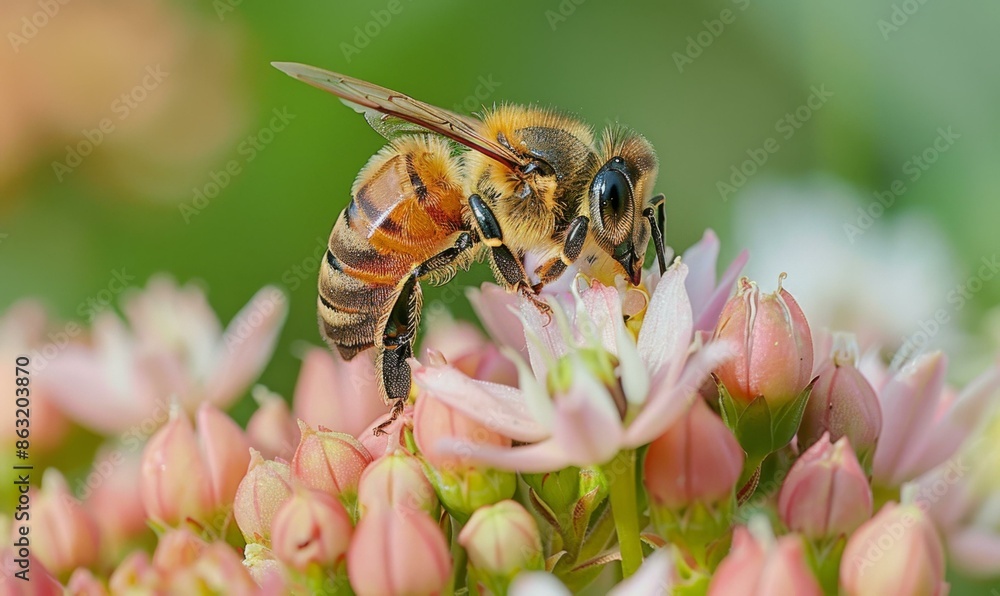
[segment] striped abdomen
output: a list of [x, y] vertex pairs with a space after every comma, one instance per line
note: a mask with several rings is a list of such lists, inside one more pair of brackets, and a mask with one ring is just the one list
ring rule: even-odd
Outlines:
[[463, 228], [464, 199], [459, 168], [445, 139], [428, 136], [409, 136], [395, 140], [370, 159], [355, 181], [351, 203], [340, 215], [331, 233], [326, 259], [319, 276], [319, 303], [320, 325], [324, 336], [347, 360], [366, 348], [381, 344], [385, 321], [399, 291], [401, 281], [419, 265], [449, 246], [457, 232]]

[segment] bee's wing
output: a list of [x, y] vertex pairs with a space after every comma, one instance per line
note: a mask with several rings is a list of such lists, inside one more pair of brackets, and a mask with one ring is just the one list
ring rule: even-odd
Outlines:
[[398, 121], [402, 120], [429, 131], [440, 134], [483, 154], [513, 170], [525, 165], [525, 159], [498, 142], [482, 134], [480, 122], [465, 116], [421, 102], [403, 94], [348, 76], [297, 63], [273, 62], [273, 66], [293, 77], [337, 96], [348, 105], [365, 114], [366, 119], [381, 135], [389, 137], [404, 132], [411, 132], [410, 127]]

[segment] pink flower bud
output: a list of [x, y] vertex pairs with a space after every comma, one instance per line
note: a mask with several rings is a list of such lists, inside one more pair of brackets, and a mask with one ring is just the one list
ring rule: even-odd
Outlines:
[[916, 505], [899, 505], [890, 501], [872, 518], [855, 531], [848, 541], [841, 560], [840, 581], [843, 593], [849, 596], [873, 594], [913, 594], [942, 595], [947, 593], [947, 585], [944, 581], [945, 561], [941, 544], [930, 518]]
[[253, 396], [259, 405], [247, 424], [246, 431], [250, 445], [259, 451], [265, 459], [272, 459], [276, 457], [291, 458], [300, 440], [300, 433], [296, 420], [292, 415], [287, 402], [278, 395], [258, 386], [253, 390]]
[[792, 530], [801, 533], [808, 538], [813, 539], [849, 534], [871, 517], [873, 502], [872, 492], [865, 474], [862, 470], [847, 438], [843, 437], [834, 444], [830, 443], [829, 434], [824, 434], [816, 443], [798, 458], [785, 479], [779, 495], [778, 508], [781, 519]]
[[348, 550], [347, 565], [351, 585], [359, 596], [391, 594], [434, 594], [443, 590], [450, 577], [452, 564], [445, 537], [435, 521], [423, 512], [406, 508], [369, 510], [359, 522]]
[[366, 468], [361, 477], [358, 492], [358, 502], [362, 510], [381, 508], [406, 507], [425, 510], [432, 515], [438, 505], [438, 499], [433, 487], [426, 477], [419, 461], [416, 457], [402, 451], [398, 451], [379, 458]]
[[[106, 596], [108, 592], [101, 582], [97, 579], [91, 571], [85, 568], [77, 568], [73, 573], [67, 585], [66, 593], [75, 596]], [[4, 593], [1, 589], [0, 593]]]
[[372, 460], [366, 449], [352, 436], [322, 429], [317, 432], [300, 420], [301, 439], [291, 463], [292, 476], [308, 487], [322, 491], [334, 497], [343, 495], [350, 497], [356, 494], [361, 473]]
[[290, 498], [292, 493], [290, 468], [288, 464], [280, 461], [264, 460], [258, 451], [251, 450], [251, 460], [249, 469], [239, 485], [234, 502], [234, 517], [247, 542], [270, 545], [270, 534], [273, 517], [284, 502]]
[[306, 571], [312, 563], [328, 568], [336, 565], [346, 553], [353, 529], [347, 512], [337, 499], [323, 492], [303, 488], [295, 492], [292, 497], [283, 504], [274, 517], [272, 524], [272, 550], [278, 559], [297, 570]]
[[160, 538], [153, 556], [153, 566], [160, 570], [167, 570], [178, 569], [189, 566], [197, 561], [207, 546], [206, 542], [187, 528], [168, 530]]
[[197, 561], [187, 568], [188, 573], [178, 581], [171, 582], [171, 589], [179, 583], [183, 591], [175, 589], [170, 593], [195, 593], [199, 591], [215, 594], [229, 593], [234, 594], [256, 594], [261, 593], [241, 558], [234, 549], [224, 542], [214, 542], [206, 546]]
[[[271, 550], [259, 544], [251, 543], [244, 548], [245, 557], [243, 563], [256, 584], [264, 588], [273, 585], [279, 588], [285, 588], [289, 581], [289, 574], [287, 568], [275, 558]], [[264, 593], [273, 593], [276, 591], [272, 590]]]
[[[396, 420], [391, 422], [384, 428], [382, 424], [388, 422], [391, 417], [391, 412], [386, 412], [374, 420], [371, 425], [358, 436], [358, 440], [366, 449], [374, 460], [394, 451], [398, 448], [405, 448], [404, 429], [412, 425], [413, 405], [406, 405], [401, 413], [397, 416]], [[377, 428], [382, 428], [384, 432], [377, 434], [373, 431]]]
[[695, 399], [686, 415], [674, 423], [665, 433], [650, 444], [644, 463], [644, 482], [654, 505], [677, 509], [699, 502], [709, 504], [728, 499], [742, 471], [745, 455], [733, 434], [702, 399]]
[[151, 592], [157, 587], [158, 579], [158, 573], [152, 565], [148, 554], [143, 550], [134, 551], [123, 560], [112, 573], [109, 579], [109, 589], [111, 593], [116, 594]]
[[211, 405], [202, 404], [197, 411], [197, 419], [199, 443], [206, 462], [211, 488], [211, 505], [214, 510], [231, 505], [240, 482], [244, 476], [250, 460], [249, 444], [243, 431], [230, 417]]
[[736, 351], [735, 357], [728, 360], [716, 370], [716, 375], [737, 402], [748, 403], [759, 396], [764, 396], [771, 408], [781, 406], [797, 397], [809, 385], [813, 364], [813, 344], [808, 323], [802, 311], [792, 296], [779, 285], [776, 293], [761, 295], [756, 283], [742, 277], [737, 295], [729, 300], [720, 317], [715, 333], [715, 338], [731, 342]]
[[[512, 497], [516, 489], [516, 475], [512, 472], [503, 472], [474, 461], [475, 451], [483, 447], [496, 448], [511, 448], [511, 440], [490, 429], [485, 425], [459, 412], [425, 392], [417, 401], [414, 416], [414, 438], [423, 458], [428, 464], [425, 471], [446, 509], [461, 520], [483, 505], [495, 503]], [[445, 455], [439, 452], [436, 445], [443, 440], [458, 440], [467, 442], [467, 450]]]
[[310, 349], [306, 352], [293, 395], [293, 412], [312, 427], [322, 426], [357, 437], [376, 418], [385, 412], [385, 405], [379, 396], [373, 351], [365, 351], [348, 362], [324, 347]]
[[141, 471], [142, 453], [138, 451], [124, 451], [118, 446], [100, 450], [94, 460], [89, 474], [85, 478], [76, 480], [76, 491], [98, 524], [102, 540], [102, 551], [117, 560], [124, 555], [130, 541], [142, 534], [151, 534], [141, 496]]
[[515, 386], [517, 385], [517, 370], [513, 363], [502, 355], [498, 347], [487, 339], [475, 326], [468, 322], [451, 320], [449, 316], [443, 316], [445, 320], [430, 326], [421, 345], [421, 353], [432, 351], [438, 353], [444, 360], [470, 377], [479, 380]]
[[197, 413], [198, 428], [197, 435], [186, 416], [175, 409], [172, 413], [171, 420], [154, 435], [144, 449], [141, 470], [141, 496], [147, 515], [155, 521], [167, 525], [175, 525], [187, 519], [206, 520], [214, 512], [231, 504], [249, 459], [249, 446], [242, 431], [227, 415], [210, 405], [202, 404]]
[[544, 558], [539, 529], [532, 515], [514, 500], [507, 500], [483, 507], [474, 512], [458, 536], [458, 542], [467, 551], [469, 560], [477, 573], [487, 575], [505, 587], [516, 574], [523, 570], [540, 570], [544, 568]]
[[15, 537], [25, 535], [23, 531], [30, 527], [30, 540], [33, 553], [49, 572], [56, 576], [67, 575], [77, 567], [91, 566], [97, 562], [99, 553], [99, 533], [97, 524], [78, 500], [73, 497], [63, 476], [55, 468], [48, 468], [43, 475], [41, 491], [34, 494], [30, 503], [30, 525], [18, 525], [13, 532]]
[[458, 473], [476, 466], [468, 456], [460, 455], [444, 455], [437, 452], [436, 445], [441, 439], [452, 439], [465, 440], [474, 445], [481, 445], [493, 447], [509, 447], [513, 444], [510, 439], [505, 437], [429, 395], [424, 394], [417, 401], [414, 414], [414, 438], [424, 458], [434, 467], [450, 473]]
[[818, 367], [818, 379], [812, 390], [798, 433], [799, 449], [807, 449], [818, 440], [827, 431], [832, 442], [847, 436], [862, 462], [870, 462], [882, 425], [882, 415], [877, 396], [871, 385], [856, 367], [857, 356], [856, 347], [837, 345], [834, 349], [832, 357]]
[[772, 536], [767, 541], [753, 537], [746, 527], [738, 526], [734, 533], [732, 549], [716, 570], [709, 585], [708, 596], [726, 596], [731, 594], [768, 596], [780, 594], [792, 594], [804, 596], [820, 596], [822, 591], [808, 564], [800, 537], [793, 535], [783, 536], [775, 542]]

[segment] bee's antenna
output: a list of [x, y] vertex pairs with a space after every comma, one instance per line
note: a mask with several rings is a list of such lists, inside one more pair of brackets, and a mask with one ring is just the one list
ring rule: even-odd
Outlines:
[[643, 209], [643, 215], [650, 222], [651, 234], [655, 249], [661, 275], [665, 273], [667, 267], [665, 255], [664, 239], [665, 219], [665, 197], [662, 193], [652, 198], [651, 205]]

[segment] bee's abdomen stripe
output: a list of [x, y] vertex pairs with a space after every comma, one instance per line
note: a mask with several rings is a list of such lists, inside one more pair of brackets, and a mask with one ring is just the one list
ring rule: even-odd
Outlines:
[[321, 330], [328, 342], [337, 347], [345, 358], [374, 345], [377, 337], [382, 305], [391, 298], [393, 286], [367, 284], [341, 270], [327, 266], [319, 281], [319, 311], [321, 323]]

